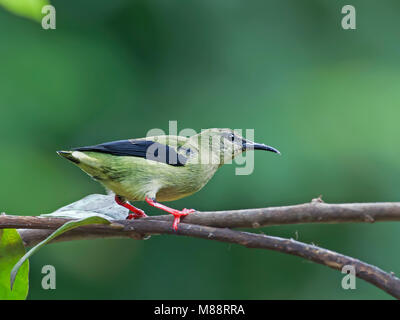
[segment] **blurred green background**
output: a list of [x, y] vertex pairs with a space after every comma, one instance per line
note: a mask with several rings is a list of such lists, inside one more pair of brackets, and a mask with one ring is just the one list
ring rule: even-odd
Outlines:
[[[205, 211], [297, 204], [321, 195], [327, 203], [354, 202], [400, 201], [400, 151], [398, 147], [400, 107], [400, 26], [398, 1], [350, 1], [357, 11], [357, 30], [343, 30], [341, 9], [348, 1], [312, 0], [243, 1], [105, 0], [66, 1], [52, 0], [57, 12], [57, 30], [43, 30], [39, 23], [20, 17], [0, 8], [0, 101], [1, 177], [0, 210], [10, 214], [35, 215], [52, 211], [92, 193], [104, 193], [103, 188], [70, 163], [56, 155], [55, 150], [121, 139], [144, 136], [152, 128], [168, 129], [168, 120], [178, 120], [178, 129], [191, 128], [229, 127], [237, 129], [255, 128], [255, 140], [277, 147], [284, 154], [280, 157], [260, 152], [255, 154], [255, 170], [251, 176], [235, 176], [234, 165], [224, 166], [203, 190], [192, 196], [169, 204], [177, 208], [189, 207]], [[357, 278], [357, 290], [343, 290], [340, 283], [344, 274], [293, 256], [210, 241], [172, 236], [154, 236], [149, 240], [96, 240], [54, 244], [45, 247], [31, 259], [29, 299], [389, 299], [389, 295]], [[359, 258], [389, 271], [400, 272], [399, 223], [303, 225], [262, 228], [266, 234], [295, 238]], [[41, 267], [46, 264], [55, 265], [57, 272], [57, 290], [41, 289]], [[146, 204], [137, 204], [149, 214], [161, 214]]]

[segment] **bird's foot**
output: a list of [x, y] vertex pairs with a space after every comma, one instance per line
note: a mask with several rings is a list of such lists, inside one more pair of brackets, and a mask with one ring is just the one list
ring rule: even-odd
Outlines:
[[144, 217], [148, 217], [147, 216], [144, 211], [140, 209], [135, 207], [128, 203], [122, 200], [120, 196], [116, 195], [115, 198], [116, 203], [128, 209], [134, 213], [129, 213], [129, 214], [126, 219], [130, 220], [132, 219], [136, 219]]
[[174, 217], [173, 223], [173, 227], [176, 232], [178, 228], [178, 226], [179, 222], [180, 224], [180, 219], [182, 216], [186, 216], [191, 213], [195, 212], [197, 210], [191, 209], [187, 209], [185, 208], [181, 210], [171, 209], [174, 210], [170, 212]]
[[181, 212], [188, 214], [196, 212], [196, 210], [194, 209], [189, 209], [184, 208]]
[[129, 204], [127, 204], [126, 208], [135, 213], [129, 213], [126, 219], [128, 220], [142, 218], [147, 216], [144, 211], [133, 206]]
[[152, 206], [163, 210], [173, 215], [174, 216], [173, 227], [175, 231], [178, 229], [178, 225], [180, 222], [180, 218], [196, 211], [195, 209], [187, 209], [185, 208], [181, 210], [174, 209], [166, 206], [157, 202], [153, 199], [146, 197], [145, 200], [148, 204]]
[[141, 214], [133, 213], [135, 214], [129, 213], [128, 216], [126, 218], [127, 220], [138, 219], [143, 217], [147, 217], [147, 216], [144, 212]]

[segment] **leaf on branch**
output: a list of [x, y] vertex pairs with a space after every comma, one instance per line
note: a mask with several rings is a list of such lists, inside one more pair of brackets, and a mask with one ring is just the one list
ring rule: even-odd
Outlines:
[[11, 271], [10, 276], [10, 282], [11, 288], [13, 288], [14, 282], [17, 274], [20, 268], [24, 263], [24, 262], [44, 245], [56, 237], [68, 231], [77, 227], [86, 225], [91, 224], [110, 224], [110, 221], [104, 218], [97, 216], [91, 216], [73, 221], [69, 221], [64, 224], [50, 235], [44, 240], [28, 251], [15, 265]]
[[27, 296], [29, 288], [29, 262], [21, 263], [22, 266], [18, 277], [16, 278], [14, 288], [10, 286], [9, 276], [12, 268], [25, 253], [25, 248], [18, 232], [14, 229], [2, 229], [0, 232], [0, 300], [24, 300]]
[[124, 220], [127, 216], [129, 214], [129, 210], [117, 204], [114, 200], [114, 195], [91, 194], [93, 195], [86, 196], [82, 199], [61, 208], [52, 213], [48, 214], [42, 214], [41, 217], [73, 218], [85, 218], [91, 216], [96, 216], [104, 218], [108, 220]]
[[18, 15], [35, 20], [36, 21], [41, 21], [42, 17], [42, 10], [43, 6], [48, 5], [50, 1], [46, 0], [0, 0], [0, 5], [2, 6], [11, 12]]

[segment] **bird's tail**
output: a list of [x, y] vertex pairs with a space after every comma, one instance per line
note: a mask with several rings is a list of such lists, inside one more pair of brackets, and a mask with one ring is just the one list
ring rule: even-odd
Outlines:
[[79, 167], [85, 171], [90, 174], [96, 174], [100, 167], [101, 167], [102, 163], [98, 158], [93, 155], [90, 155], [84, 152], [76, 151], [57, 151], [57, 153], [61, 156], [74, 163]]
[[[99, 157], [95, 157], [96, 153], [89, 153], [78, 151], [57, 151], [57, 153], [61, 156], [74, 163], [80, 167], [89, 167], [95, 169], [99, 168], [102, 164], [102, 162]], [[104, 160], [103, 163], [104, 165]]]
[[75, 152], [71, 151], [57, 151], [57, 154], [77, 164], [81, 163], [80, 162], [80, 158], [75, 155], [72, 154]]
[[110, 170], [109, 159], [104, 157], [110, 155], [104, 155], [99, 153], [91, 152], [84, 152], [78, 151], [72, 150], [74, 151], [57, 151], [57, 154], [63, 157], [77, 165], [81, 169], [93, 177], [95, 177], [99, 180], [106, 179]]

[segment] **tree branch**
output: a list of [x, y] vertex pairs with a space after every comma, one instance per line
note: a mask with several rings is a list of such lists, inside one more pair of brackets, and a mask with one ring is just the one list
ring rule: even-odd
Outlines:
[[[257, 228], [266, 226], [292, 224], [317, 223], [349, 223], [366, 222], [368, 223], [390, 221], [400, 221], [400, 203], [396, 202], [374, 203], [328, 204], [317, 198], [311, 202], [298, 205], [274, 207], [251, 209], [202, 212], [198, 211], [182, 218], [185, 223], [217, 227], [238, 228]], [[146, 220], [173, 221], [172, 215], [159, 215], [141, 219]], [[29, 221], [30, 226], [38, 226], [30, 228], [40, 228], [45, 222], [40, 217], [40, 221]], [[8, 223], [12, 223], [13, 216], [8, 216]], [[23, 223], [20, 227], [24, 227]]]
[[[147, 235], [160, 234], [172, 234], [182, 236], [186, 236], [237, 244], [250, 248], [268, 249], [301, 257], [306, 259], [341, 271], [344, 265], [351, 265], [355, 268], [356, 276], [380, 288], [400, 300], [400, 279], [392, 274], [354, 258], [312, 245], [293, 240], [246, 232], [230, 230], [226, 227], [257, 227], [282, 224], [311, 223], [371, 222], [378, 221], [400, 221], [400, 203], [332, 204], [326, 204], [314, 199], [313, 202], [299, 205], [281, 207], [213, 212], [199, 212], [191, 214], [183, 219], [176, 233], [171, 226], [171, 217], [165, 215], [161, 216], [153, 216], [136, 220], [115, 220], [111, 225], [90, 225], [77, 228], [66, 233], [55, 239], [54, 242], [84, 239], [119, 237], [141, 239]], [[1, 215], [0, 220], [0, 228], [24, 228], [19, 232], [26, 246], [33, 246], [70, 219], [18, 216]]]
[[[321, 199], [317, 198], [311, 202], [298, 205], [238, 210], [200, 212], [196, 212], [184, 218], [185, 223], [218, 227], [241, 228], [257, 228], [266, 226], [292, 224], [317, 223], [335, 223], [366, 222], [370, 223], [388, 221], [400, 221], [400, 203], [364, 203], [332, 204], [324, 203]], [[173, 221], [172, 216], [161, 215], [147, 218], [152, 220]]]

